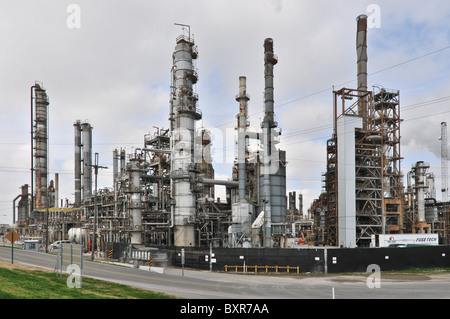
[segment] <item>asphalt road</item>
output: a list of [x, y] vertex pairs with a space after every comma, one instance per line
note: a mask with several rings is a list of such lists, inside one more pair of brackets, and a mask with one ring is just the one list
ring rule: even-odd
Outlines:
[[[401, 299], [450, 299], [450, 274], [410, 276], [405, 275], [381, 277], [379, 283], [379, 288], [369, 288], [367, 281], [370, 274], [358, 276], [329, 275], [317, 276], [266, 276], [208, 272], [210, 271], [184, 270], [184, 276], [181, 269], [173, 268], [165, 268], [163, 274], [144, 270], [84, 260], [83, 276], [87, 276], [120, 283], [190, 299], [226, 299], [231, 300], [260, 299]], [[56, 262], [56, 255], [14, 249], [14, 262], [19, 262], [54, 270]], [[0, 259], [11, 260], [11, 248], [0, 247]]]

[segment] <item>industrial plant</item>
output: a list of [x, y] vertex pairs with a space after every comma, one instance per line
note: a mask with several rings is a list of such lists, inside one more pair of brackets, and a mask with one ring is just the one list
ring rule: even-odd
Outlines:
[[[437, 201], [434, 176], [426, 162], [420, 161], [411, 167], [402, 167], [400, 91], [379, 86], [368, 87], [367, 16], [361, 15], [356, 19], [357, 87], [333, 90], [333, 104], [329, 108], [333, 115], [333, 132], [326, 145], [326, 166], [322, 176], [323, 190], [305, 214], [296, 204], [302, 205], [302, 195], [286, 189], [287, 153], [278, 147], [282, 136], [275, 117], [274, 78], [278, 61], [275, 38], [262, 39], [261, 67], [264, 71], [264, 115], [257, 130], [251, 131], [248, 113], [249, 94], [245, 74], [236, 79], [235, 162], [227, 180], [216, 179], [213, 164], [211, 131], [197, 124], [208, 113], [197, 106], [199, 95], [194, 89], [199, 78], [196, 63], [200, 53], [190, 31], [176, 38], [171, 71], [171, 83], [167, 83], [169, 100], [167, 129], [161, 127], [143, 136], [143, 144], [127, 154], [124, 149], [111, 149], [113, 178], [110, 187], [97, 188], [97, 173], [103, 169], [93, 148], [94, 123], [74, 119], [74, 201], [60, 200], [58, 193], [58, 173], [52, 180], [48, 173], [49, 149], [48, 142], [48, 96], [43, 84], [36, 82], [31, 88], [31, 183], [24, 184], [14, 201], [14, 225], [23, 238], [38, 239], [44, 246], [59, 240], [69, 240], [83, 245], [86, 250], [107, 254], [116, 243], [123, 247], [119, 257], [133, 259], [132, 251], [146, 251], [167, 247], [240, 248], [288, 248], [335, 247], [339, 248], [378, 247], [381, 236], [403, 234], [436, 234], [439, 244], [449, 245], [450, 223], [447, 178], [447, 125], [442, 122], [442, 201]], [[226, 201], [215, 198], [215, 185], [226, 188]]]

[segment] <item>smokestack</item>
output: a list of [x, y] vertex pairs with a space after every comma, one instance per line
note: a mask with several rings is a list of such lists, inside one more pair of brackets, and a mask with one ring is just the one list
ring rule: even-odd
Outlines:
[[239, 201], [245, 201], [246, 183], [246, 162], [245, 158], [246, 154], [246, 138], [245, 134], [247, 126], [247, 120], [248, 116], [247, 112], [248, 110], [247, 103], [250, 99], [246, 92], [246, 76], [239, 76], [239, 93], [236, 97], [236, 99], [239, 103], [238, 126], [238, 169], [239, 191]]
[[265, 80], [264, 101], [264, 105], [265, 117], [264, 121], [268, 121], [270, 127], [275, 127], [274, 116], [274, 98], [273, 77], [274, 79], [273, 71], [274, 65], [276, 65], [278, 61], [278, 57], [273, 53], [273, 39], [267, 37], [264, 42], [264, 76]]
[[[367, 54], [367, 15], [361, 15], [357, 17], [357, 34], [356, 38], [357, 56], [357, 72], [358, 90], [362, 90], [367, 91], [368, 88], [367, 83], [367, 63], [368, 59]], [[362, 116], [366, 116], [368, 112], [367, 109], [367, 101], [362, 99], [359, 104], [358, 109], [358, 115]]]
[[76, 208], [81, 206], [81, 125], [80, 121], [76, 121], [73, 126], [74, 126], [74, 180], [75, 186], [75, 200], [74, 204]]
[[115, 184], [117, 177], [118, 179], [119, 174], [118, 173], [118, 162], [119, 158], [118, 151], [116, 148], [114, 151], [113, 149], [113, 181]]
[[92, 194], [92, 126], [86, 122], [81, 124], [82, 135], [83, 151], [83, 188], [84, 192], [83, 198], [85, 199]]
[[271, 148], [272, 148], [271, 141], [271, 134], [272, 130], [276, 125], [274, 117], [273, 70], [274, 65], [277, 64], [278, 60], [277, 56], [273, 52], [273, 40], [270, 38], [266, 38], [264, 42], [264, 76], [265, 80], [264, 101], [264, 108], [265, 116], [262, 123], [263, 131], [264, 154], [263, 159], [263, 173], [264, 177], [263, 184], [265, 204], [263, 206], [265, 218], [264, 247], [271, 247], [271, 223], [272, 219], [271, 212], [271, 208], [272, 204], [271, 197], [270, 168]]

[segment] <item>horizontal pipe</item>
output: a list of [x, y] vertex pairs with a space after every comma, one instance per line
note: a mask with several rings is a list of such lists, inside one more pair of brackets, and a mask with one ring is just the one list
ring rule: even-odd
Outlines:
[[236, 188], [239, 186], [239, 182], [231, 181], [220, 180], [212, 179], [197, 178], [195, 181], [198, 183], [208, 184], [221, 185], [227, 186], [231, 187]]
[[136, 148], [135, 151], [135, 153], [140, 150], [148, 152], [161, 153], [171, 153], [171, 150], [167, 149], [168, 150], [164, 149], [160, 149], [144, 148]]

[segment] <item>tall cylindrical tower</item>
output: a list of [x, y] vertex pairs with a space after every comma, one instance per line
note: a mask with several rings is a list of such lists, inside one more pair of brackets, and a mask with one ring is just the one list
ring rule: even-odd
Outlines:
[[37, 83], [35, 85], [35, 107], [34, 130], [34, 163], [35, 185], [35, 199], [36, 201], [34, 207], [38, 209], [42, 209], [46, 207], [48, 194], [47, 190], [48, 168], [48, 106], [49, 104], [48, 97], [45, 90]]
[[74, 179], [75, 195], [75, 199], [74, 203], [75, 207], [81, 207], [81, 200], [82, 192], [81, 194], [82, 185], [81, 176], [82, 170], [81, 159], [82, 161], [81, 152], [81, 121], [76, 121], [73, 126], [74, 126]]
[[236, 99], [239, 103], [238, 126], [238, 169], [239, 191], [239, 201], [245, 201], [246, 187], [246, 151], [246, 132], [248, 124], [248, 108], [247, 103], [250, 99], [246, 89], [246, 76], [239, 76], [239, 93], [236, 97]]
[[194, 224], [196, 216], [196, 206], [195, 197], [192, 191], [191, 181], [194, 174], [194, 149], [195, 125], [197, 120], [201, 119], [201, 112], [197, 108], [198, 95], [193, 91], [193, 86], [197, 81], [198, 77], [193, 64], [193, 60], [197, 58], [197, 53], [192, 37], [181, 36], [177, 38], [177, 42], [173, 56], [173, 66], [172, 73], [173, 79], [171, 107], [171, 112], [172, 132], [171, 136], [172, 164], [173, 198], [175, 203], [174, 212], [174, 242], [175, 246], [191, 246], [195, 245], [195, 233]]
[[272, 219], [272, 206], [273, 202], [271, 194], [271, 165], [276, 165], [271, 160], [273, 136], [272, 133], [276, 123], [274, 120], [274, 88], [273, 81], [274, 75], [273, 70], [278, 61], [278, 59], [273, 50], [273, 40], [270, 38], [266, 38], [264, 42], [264, 77], [265, 81], [264, 98], [264, 108], [265, 116], [262, 122], [264, 151], [263, 156], [263, 192], [262, 197], [264, 201], [263, 208], [265, 212], [264, 221], [265, 219], [264, 232], [264, 247], [271, 247]]
[[[357, 56], [357, 74], [358, 90], [362, 90], [367, 91], [368, 87], [367, 80], [367, 63], [368, 59], [367, 54], [367, 15], [361, 15], [357, 17], [357, 34], [356, 38]], [[367, 103], [363, 98], [358, 105], [358, 115], [363, 116], [368, 116]]]
[[82, 145], [83, 167], [83, 200], [92, 195], [92, 127], [89, 123], [85, 122], [81, 124], [82, 136]]
[[132, 244], [142, 244], [142, 209], [141, 192], [142, 194], [141, 185], [141, 175], [144, 170], [143, 167], [143, 159], [138, 156], [130, 158], [129, 162], [127, 166], [127, 171], [129, 172], [130, 182], [129, 186], [130, 200], [131, 233], [130, 235]]
[[422, 161], [418, 161], [413, 168], [414, 171], [415, 185], [414, 187], [416, 191], [417, 219], [416, 217], [417, 223], [425, 223], [425, 189], [428, 187], [425, 183], [425, 178], [426, 170], [430, 167]]

